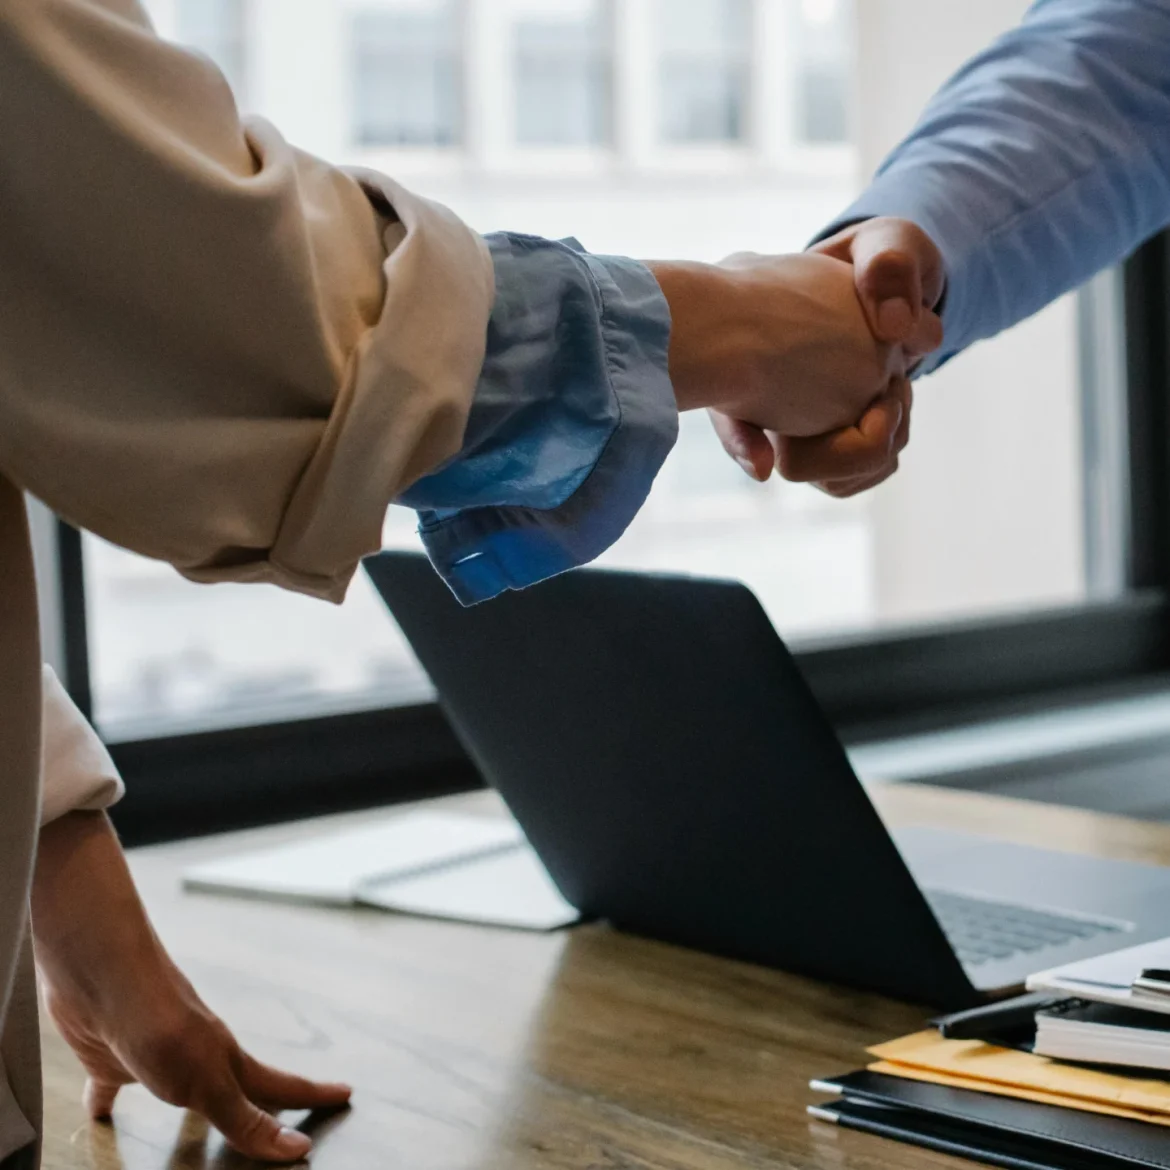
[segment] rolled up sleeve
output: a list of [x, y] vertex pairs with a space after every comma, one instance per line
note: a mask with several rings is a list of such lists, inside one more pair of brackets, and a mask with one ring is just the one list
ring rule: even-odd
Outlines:
[[50, 667], [44, 666], [42, 682], [43, 709], [42, 728], [43, 738], [41, 824], [47, 824], [73, 811], [95, 811], [107, 808], [117, 802], [124, 793], [123, 783], [116, 766], [96, 732], [73, 703]]
[[484, 241], [441, 207], [412, 195], [384, 176], [338, 169], [295, 149], [263, 120], [241, 121], [225, 80], [208, 61], [160, 41], [135, 0], [10, 0], [0, 6], [0, 390], [0, 470], [73, 522], [140, 553], [168, 561], [194, 580], [265, 581], [339, 601], [362, 556], [379, 548], [385, 511], [396, 495], [458, 453], [483, 364], [494, 286], [491, 258]]
[[578, 243], [503, 233], [487, 237], [495, 269], [496, 301], [488, 327], [486, 352], [460, 453], [402, 494], [399, 502], [420, 510], [420, 533], [432, 561], [461, 601], [468, 605], [528, 585], [592, 560], [619, 537], [642, 504], [678, 433], [677, 408], [667, 369], [670, 317], [666, 301], [649, 269], [633, 260], [588, 254]]

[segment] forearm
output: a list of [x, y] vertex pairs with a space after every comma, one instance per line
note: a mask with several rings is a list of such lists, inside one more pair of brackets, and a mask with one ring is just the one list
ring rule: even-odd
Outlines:
[[113, 1009], [113, 998], [130, 994], [169, 962], [152, 926], [135, 887], [124, 854], [109, 818], [102, 812], [72, 812], [45, 827], [41, 832], [32, 890], [32, 923], [37, 962], [50, 985], [65, 989], [103, 1011]]
[[74, 812], [43, 829], [32, 894], [34, 943], [49, 1015], [88, 1073], [84, 1101], [91, 1117], [109, 1118], [121, 1087], [138, 1081], [168, 1104], [196, 1111], [211, 1120], [237, 1149], [250, 1157], [285, 1163], [303, 1158], [312, 1144], [304, 1134], [286, 1128], [273, 1113], [282, 1108], [338, 1107], [350, 1098], [348, 1086], [319, 1084], [264, 1066], [241, 1049], [226, 1025], [207, 1008], [178, 968], [171, 962], [149, 923], [113, 828], [104, 813]]
[[927, 231], [943, 253], [947, 282], [944, 348], [923, 365], [930, 370], [971, 343], [1012, 325], [1120, 258], [1170, 220], [1170, 4], [1145, 0], [1045, 0], [1033, 6], [1024, 22], [966, 65], [932, 100], [912, 134], [884, 163], [870, 188], [837, 222], [886, 215], [909, 219]]
[[268, 581], [339, 600], [361, 557], [379, 548], [386, 508], [400, 490], [458, 451], [483, 350], [492, 294], [490, 261], [480, 238], [448, 212], [371, 172], [351, 173], [297, 150], [262, 119], [241, 120], [226, 83], [211, 62], [155, 37], [135, 0], [14, 0], [0, 4], [0, 160], [0, 305], [0, 467], [9, 478], [79, 525], [137, 552], [165, 560], [200, 580]]

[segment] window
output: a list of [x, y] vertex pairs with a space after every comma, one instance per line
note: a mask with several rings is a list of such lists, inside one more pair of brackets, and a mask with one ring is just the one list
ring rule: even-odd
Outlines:
[[660, 48], [659, 77], [659, 98], [662, 139], [668, 143], [734, 143], [745, 139], [747, 132], [750, 81], [751, 7], [747, 0], [657, 0], [657, 31]]
[[355, 140], [363, 146], [454, 146], [462, 140], [461, 26], [459, 5], [451, 0], [424, 0], [355, 12], [351, 26]]
[[796, 95], [797, 140], [810, 145], [847, 143], [849, 132], [849, 98], [852, 49], [848, 21], [848, 6], [845, 0], [799, 0], [795, 7], [795, 41], [797, 46]]
[[[736, 250], [798, 251], [846, 204], [950, 71], [1020, 16], [1019, 0], [953, 7], [917, 0], [891, 6], [846, 0], [305, 0], [250, 8], [246, 57], [265, 62], [247, 78], [251, 105], [291, 137], [332, 160], [406, 170], [407, 185], [448, 205], [478, 230], [511, 228], [553, 237], [572, 235], [597, 252], [715, 261]], [[1163, 498], [1170, 471], [1160, 350], [1141, 346], [1165, 324], [1165, 258], [1155, 248], [1129, 269], [1129, 359], [1116, 273], [918, 383], [913, 441], [898, 476], [877, 491], [844, 504], [779, 480], [756, 486], [725, 458], [703, 416], [684, 416], [680, 438], [642, 512], [603, 563], [739, 577], [754, 589], [836, 716], [849, 722], [999, 692], [1064, 686], [1170, 667], [1161, 661], [1170, 577], [1170, 517]], [[271, 746], [299, 721], [345, 721], [346, 748], [332, 753], [376, 785], [394, 758], [411, 770], [458, 750], [428, 704], [433, 691], [372, 590], [360, 575], [341, 609], [256, 586], [202, 587], [88, 537], [84, 540], [85, 604], [94, 713], [120, 758], [171, 776], [234, 727], [256, 750], [233, 772], [239, 741], [216, 761], [249, 792], [265, 769], [297, 767], [316, 730], [282, 754]], [[410, 513], [391, 508], [384, 541], [394, 547], [417, 545]], [[382, 717], [430, 711], [401, 752]], [[178, 0], [151, 0], [168, 36], [187, 30]], [[221, 22], [244, 6], [198, 0], [208, 28]], [[781, 157], [765, 144], [778, 125], [801, 148]], [[914, 71], [882, 51], [892, 41], [906, 45]], [[388, 146], [445, 148], [387, 155]], [[563, 147], [597, 147], [581, 162]], [[850, 117], [854, 88], [867, 116]], [[755, 104], [774, 96], [767, 123]], [[947, 624], [981, 622], [971, 635]], [[547, 147], [550, 166], [532, 166]]]
[[[249, 721], [286, 719], [307, 713], [426, 701], [433, 694], [364, 575], [357, 577], [345, 605], [337, 608], [274, 587], [225, 584], [207, 588], [180, 579], [168, 566], [136, 557], [87, 535], [84, 542], [93, 709], [100, 728], [114, 738], [135, 738], [162, 730], [175, 731]], [[396, 509], [387, 525], [387, 544], [411, 544], [413, 531], [408, 513]]]
[[175, 0], [175, 36], [177, 40], [206, 54], [221, 68], [239, 100], [245, 95], [248, 76], [248, 0]]
[[608, 5], [598, 0], [521, 0], [514, 4], [515, 121], [517, 142], [526, 146], [599, 146], [611, 140], [611, 98], [612, 78]]

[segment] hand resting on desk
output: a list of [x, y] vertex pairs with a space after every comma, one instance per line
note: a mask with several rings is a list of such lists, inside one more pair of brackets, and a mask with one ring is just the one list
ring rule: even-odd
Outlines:
[[92, 1118], [108, 1118], [121, 1087], [139, 1082], [164, 1101], [202, 1114], [221, 1131], [231, 1146], [251, 1158], [276, 1162], [298, 1161], [313, 1144], [305, 1134], [285, 1127], [269, 1110], [338, 1107], [349, 1101], [350, 1089], [344, 1085], [316, 1083], [266, 1066], [244, 1052], [227, 1026], [205, 1004], [170, 958], [148, 920], [110, 822], [104, 813], [74, 812], [54, 822], [42, 832], [33, 890], [33, 926], [37, 960], [47, 1011], [87, 1071], [86, 1106]]

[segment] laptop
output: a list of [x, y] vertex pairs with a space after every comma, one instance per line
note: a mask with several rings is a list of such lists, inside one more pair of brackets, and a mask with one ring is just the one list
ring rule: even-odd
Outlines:
[[391, 552], [368, 559], [366, 569], [432, 680], [452, 725], [487, 782], [500, 792], [564, 897], [585, 916], [655, 939], [952, 1010], [1016, 991], [1030, 973], [1170, 934], [1170, 870], [1023, 847], [975, 835], [925, 829], [887, 831], [792, 657], [749, 588], [733, 581], [583, 569], [472, 608], [461, 608], [422, 555]]

